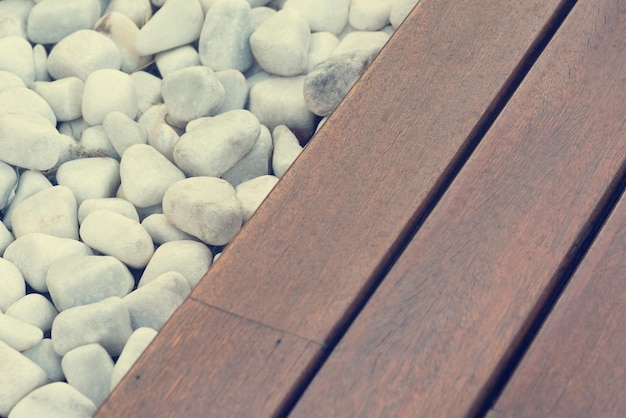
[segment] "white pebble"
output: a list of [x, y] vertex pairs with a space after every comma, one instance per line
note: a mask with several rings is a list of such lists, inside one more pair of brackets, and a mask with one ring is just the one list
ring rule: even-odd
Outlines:
[[47, 63], [48, 55], [47, 51], [44, 46], [40, 44], [36, 44], [33, 48], [33, 61], [34, 67], [35, 81], [50, 81], [50, 77], [47, 71]]
[[79, 139], [79, 146], [75, 153], [75, 158], [79, 159], [95, 157], [110, 157], [119, 160], [119, 155], [109, 140], [105, 133], [103, 125], [98, 125], [96, 126], [90, 126], [85, 129]]
[[35, 73], [33, 55], [33, 50], [29, 42], [20, 36], [9, 36], [7, 37], [0, 37], [0, 70], [7, 70], [19, 76], [27, 87], [32, 87], [35, 77]]
[[346, 35], [335, 49], [332, 54], [334, 56], [358, 51], [362, 51], [371, 55], [374, 56], [379, 52], [388, 40], [390, 35], [383, 31], [355, 31]]
[[72, 76], [76, 76], [84, 82], [92, 72], [101, 69], [109, 69], [118, 70], [121, 66], [121, 58], [119, 50], [115, 43], [110, 39], [98, 32], [91, 30], [79, 30], [64, 38], [52, 48], [48, 57], [47, 64], [47, 68], [48, 72], [53, 79], [59, 79]]
[[75, 348], [65, 354], [62, 359], [62, 368], [68, 384], [80, 392], [88, 398], [98, 407], [101, 405], [111, 392], [110, 382], [114, 367], [113, 361], [105, 349], [99, 344], [92, 343]]
[[133, 204], [127, 200], [113, 197], [111, 198], [105, 198], [87, 199], [79, 206], [78, 213], [78, 220], [81, 224], [85, 218], [91, 213], [98, 210], [105, 209], [118, 213], [138, 222], [139, 218], [137, 211]]
[[215, 71], [233, 69], [243, 72], [251, 67], [253, 59], [249, 40], [253, 30], [251, 18], [251, 9], [249, 3], [244, 0], [219, 0], [207, 11], [199, 41], [199, 51], [202, 64], [211, 68]]
[[284, 5], [285, 8], [291, 8], [297, 10], [307, 19], [312, 31], [317, 32], [330, 32], [338, 35], [348, 23], [348, 16], [351, 0], [289, 0]]
[[[6, 249], [14, 240], [14, 238], [12, 234], [8, 229], [5, 224], [1, 221], [0, 222], [0, 257], [2, 257]], [[1, 307], [0, 310], [2, 310]]]
[[272, 160], [272, 167], [274, 175], [279, 178], [282, 177], [287, 170], [293, 163], [303, 149], [295, 135], [285, 126], [280, 125], [273, 130], [274, 150]]
[[27, 283], [35, 290], [42, 293], [47, 292], [46, 275], [49, 268], [55, 261], [71, 256], [80, 255], [91, 255], [92, 252], [88, 246], [81, 242], [71, 239], [55, 237], [50, 235], [38, 233], [32, 233], [23, 236], [17, 239], [7, 247], [3, 257], [12, 262], [19, 269]]
[[150, 55], [190, 43], [199, 38], [202, 27], [204, 16], [200, 5], [197, 0], [168, 0], [141, 29], [137, 38], [136, 49], [142, 55]]
[[54, 44], [60, 41], [67, 36], [81, 29], [91, 29], [100, 16], [100, 5], [98, 0], [43, 0], [38, 2], [32, 9], [28, 17], [27, 26], [27, 32], [29, 40], [34, 43], [47, 44]]
[[37, 293], [31, 293], [16, 301], [6, 312], [6, 314], [37, 327], [44, 332], [50, 331], [54, 319], [58, 313], [56, 309], [50, 301], [42, 295]]
[[7, 90], [0, 91], [0, 116], [11, 114], [38, 114], [49, 122], [52, 127], [56, 126], [57, 121], [54, 113], [49, 104], [40, 96], [32, 90], [25, 88], [16, 88]]
[[155, 54], [154, 60], [160, 73], [163, 78], [167, 76], [171, 72], [188, 67], [201, 65], [199, 55], [195, 48], [190, 45], [185, 45]]
[[392, 6], [390, 13], [390, 22], [394, 28], [398, 28], [419, 1], [420, 0], [396, 0]]
[[48, 271], [46, 280], [50, 295], [57, 309], [61, 311], [77, 306], [95, 303], [112, 296], [125, 297], [133, 288], [135, 283], [132, 275], [126, 266], [116, 258], [108, 256], [77, 256], [63, 259], [51, 265]]
[[145, 327], [134, 331], [125, 346], [116, 363], [111, 376], [110, 385], [111, 391], [115, 388], [155, 337], [158, 332], [153, 329]]
[[26, 86], [21, 78], [17, 75], [10, 71], [2, 70], [0, 68], [0, 91], [10, 90], [16, 88], [25, 88]]
[[0, 258], [0, 289], [3, 289], [0, 293], [0, 312], [6, 312], [9, 307], [17, 301], [25, 296], [26, 287], [24, 279], [18, 268], [12, 263], [4, 258]]
[[37, 327], [21, 320], [13, 317], [6, 314], [0, 313], [0, 341], [2, 341], [18, 351], [23, 351], [33, 347], [43, 340], [43, 332]]
[[216, 77], [225, 89], [225, 98], [223, 103], [215, 112], [215, 114], [220, 114], [232, 110], [239, 109], [243, 109], [248, 97], [248, 86], [244, 75], [240, 72], [234, 69], [230, 69], [216, 72]]
[[261, 125], [261, 131], [252, 149], [231, 168], [220, 177], [229, 182], [234, 187], [241, 183], [269, 173], [269, 163], [271, 156], [273, 147], [273, 143], [270, 131], [263, 125]]
[[58, 121], [69, 121], [82, 117], [82, 99], [84, 87], [83, 81], [76, 77], [68, 77], [62, 79], [50, 82], [37, 81], [34, 85], [34, 91], [44, 98], [50, 106], [54, 113]]
[[70, 189], [62, 185], [45, 189], [19, 203], [15, 208], [12, 215], [12, 226], [15, 237], [19, 238], [30, 233], [42, 233], [62, 238], [78, 239], [77, 204], [76, 199]]
[[38, 388], [31, 392], [18, 402], [11, 411], [10, 418], [30, 418], [35, 417], [58, 418], [83, 418], [93, 415], [96, 411], [96, 407], [93, 402], [71, 386], [64, 382], [54, 382]]
[[119, 111], [134, 119], [138, 111], [138, 99], [134, 84], [129, 75], [120, 71], [112, 69], [101, 69], [93, 72], [89, 75], [85, 82], [82, 106], [82, 112], [84, 120], [93, 126], [101, 124], [108, 113], [115, 111]]
[[163, 103], [161, 92], [161, 79], [145, 71], [135, 71], [130, 75], [135, 84], [138, 100], [139, 112], [142, 114], [146, 112], [150, 107], [156, 104]]
[[147, 133], [144, 127], [139, 124], [127, 115], [118, 111], [114, 111], [107, 114], [104, 119], [102, 125], [105, 133], [111, 144], [119, 156], [122, 156], [128, 147], [137, 144], [147, 144]]
[[85, 158], [69, 161], [61, 165], [57, 171], [57, 180], [58, 184], [68, 187], [73, 193], [76, 198], [78, 206], [87, 199], [100, 198], [105, 198], [113, 196], [120, 183], [119, 164], [117, 160], [109, 157], [95, 157], [93, 158]]
[[334, 50], [338, 45], [340, 41], [335, 35], [330, 32], [316, 32], [311, 35], [311, 44], [308, 52], [307, 65], [305, 72], [308, 74], [315, 68], [315, 66], [329, 58]]
[[174, 163], [173, 151], [176, 143], [179, 139], [179, 136], [174, 129], [165, 123], [161, 123], [154, 127], [148, 134], [148, 143], [163, 155], [171, 162]]
[[34, 5], [34, 1], [12, 0], [0, 1], [0, 16], [4, 17], [0, 21], [0, 37], [16, 35], [25, 38], [27, 37], [26, 32], [26, 22], [31, 9]]
[[351, 0], [351, 4], [349, 14], [349, 24], [357, 30], [370, 31], [374, 31], [379, 30], [389, 24], [389, 18], [392, 5], [397, 1], [395, 0]]
[[183, 135], [174, 147], [173, 156], [178, 167], [186, 174], [192, 176], [211, 176], [218, 177], [230, 169], [245, 155], [251, 150], [260, 134], [260, 123], [256, 116], [246, 110], [233, 110], [208, 119], [203, 122]]
[[168, 112], [167, 121], [174, 125], [182, 128], [190, 121], [197, 118], [213, 114], [224, 103], [225, 91], [214, 72], [210, 68], [202, 66], [193, 66], [184, 68], [170, 73], [164, 77], [162, 84], [162, 96]]
[[172, 225], [162, 213], [156, 213], [145, 217], [141, 223], [142, 225], [150, 235], [154, 243], [159, 244], [163, 244], [171, 241], [186, 240], [195, 240], [196, 238], [191, 235], [184, 232]]
[[103, 346], [111, 356], [119, 355], [132, 332], [130, 318], [127, 306], [120, 297], [112, 297], [96, 303], [78, 306], [66, 310], [58, 314], [52, 326], [51, 336], [55, 351], [62, 356], [74, 348], [91, 343], [97, 343]]
[[3, 376], [0, 380], [0, 415], [6, 417], [12, 409], [22, 398], [35, 389], [45, 384], [47, 379], [44, 370], [32, 361], [16, 350], [0, 340], [0, 376]]
[[126, 73], [130, 73], [146, 65], [150, 62], [150, 57], [141, 56], [136, 49], [136, 40], [139, 33], [139, 29], [135, 23], [127, 16], [118, 12], [109, 12], [97, 21], [93, 28], [97, 32], [101, 33], [110, 39], [115, 43], [119, 50], [121, 63], [119, 68]]
[[54, 351], [52, 342], [50, 338], [44, 338], [40, 343], [33, 347], [22, 352], [22, 354], [43, 369], [47, 377], [47, 382], [61, 381], [65, 379], [61, 365], [61, 357]]
[[183, 302], [191, 292], [191, 288], [185, 277], [181, 274], [175, 271], [171, 271], [161, 275], [154, 280], [127, 295], [124, 299], [128, 307], [134, 330], [143, 327], [148, 327], [159, 331], [165, 323]]
[[42, 174], [31, 170], [22, 172], [18, 184], [13, 200], [10, 203], [7, 209], [5, 209], [3, 221], [7, 228], [11, 228], [12, 226], [11, 220], [14, 209], [20, 202], [44, 189], [52, 187], [52, 185], [48, 179]]
[[169, 222], [181, 230], [197, 237], [211, 245], [226, 245], [240, 229], [243, 221], [240, 203], [232, 186], [224, 180], [213, 177], [192, 177], [176, 183], [167, 190], [163, 199], [163, 211]]
[[244, 221], [248, 221], [279, 180], [278, 177], [270, 175], [266, 175], [245, 182], [240, 184], [236, 187], [237, 196], [241, 202]]
[[188, 240], [179, 240], [165, 243], [158, 248], [144, 271], [138, 284], [138, 288], [147, 285], [163, 274], [172, 271], [182, 274], [188, 282], [192, 289], [206, 273], [211, 265], [212, 255], [210, 249], [204, 244], [200, 242]]
[[9, 165], [5, 163], [0, 161], [0, 210], [4, 209], [8, 204], [17, 186], [18, 177], [15, 169]]
[[147, 207], [160, 204], [166, 190], [173, 184], [185, 178], [185, 174], [181, 171], [164, 156], [151, 146], [144, 144], [136, 144], [128, 148], [122, 156], [120, 167], [121, 182], [124, 190], [125, 197], [137, 207]]
[[152, 8], [149, 0], [107, 0], [108, 5], [103, 14], [106, 13], [120, 13], [127, 17], [138, 27], [142, 27], [152, 16]]
[[0, 115], [0, 141], [3, 145], [0, 149], [0, 160], [12, 165], [29, 169], [46, 170], [51, 168], [58, 162], [60, 151], [57, 139], [59, 133], [46, 119], [35, 113], [16, 113]]
[[147, 265], [154, 252], [154, 245], [150, 236], [141, 224], [120, 214], [107, 210], [98, 210], [88, 215], [83, 221], [80, 227], [80, 236], [83, 241], [92, 248], [102, 253], [113, 256], [133, 268], [142, 268]]
[[250, 47], [255, 58], [262, 68], [270, 73], [282, 76], [293, 76], [303, 73], [306, 67], [311, 33], [306, 19], [297, 11], [293, 9], [283, 9], [263, 22], [259, 28], [254, 31], [250, 37]]

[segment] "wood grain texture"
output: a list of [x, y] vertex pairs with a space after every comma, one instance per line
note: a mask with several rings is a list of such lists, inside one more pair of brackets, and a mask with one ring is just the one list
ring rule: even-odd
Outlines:
[[[193, 412], [209, 407], [223, 386], [234, 392], [216, 404], [222, 409], [206, 409], [222, 416], [271, 416], [281, 398], [286, 404], [312, 363], [371, 286], [419, 218], [484, 121], [488, 119], [533, 48], [560, 9], [564, 0], [530, 0], [506, 4], [498, 0], [422, 0], [344, 101], [319, 132], [248, 223], [193, 292], [190, 300], [168, 323], [130, 373], [142, 375], [139, 385], [130, 378], [123, 381], [99, 412], [98, 418], [119, 416], [120, 411], [132, 411], [137, 416], [152, 416], [152, 410], [176, 414], [179, 407]], [[246, 333], [211, 319], [190, 324], [186, 316], [199, 306], [197, 302], [284, 334], [300, 337], [292, 343], [295, 355], [268, 365], [263, 355], [253, 355], [254, 327]], [[259, 371], [259, 380], [248, 379], [248, 370]], [[316, 349], [303, 346], [305, 340], [319, 343]], [[220, 373], [203, 372], [208, 367], [219, 367]], [[272, 342], [271, 333], [260, 345]], [[201, 346], [205, 352], [188, 350]], [[188, 358], [196, 356], [195, 366]], [[151, 408], [140, 415], [145, 405]], [[222, 341], [230, 341], [225, 349]]]
[[[157, 336], [155, 342], [147, 348], [146, 357], [150, 358], [150, 366], [132, 369], [118, 386], [122, 390], [116, 390], [100, 409], [94, 417], [157, 417], [274, 416], [284, 400], [285, 394], [290, 392], [294, 381], [307, 372], [310, 364], [321, 351], [319, 345], [203, 305], [189, 299], [170, 320], [177, 325], [165, 327]], [[163, 350], [166, 341], [169, 350]], [[172, 356], [173, 351], [180, 355]]]
[[578, 246], [616, 186], [615, 178], [623, 175], [626, 153], [624, 131], [626, 118], [624, 2], [620, 0], [580, 0], [490, 130], [352, 326], [316, 376], [293, 411], [292, 417], [365, 416], [471, 416], [491, 388], [495, 377], [510, 356], [546, 298], [574, 256]]

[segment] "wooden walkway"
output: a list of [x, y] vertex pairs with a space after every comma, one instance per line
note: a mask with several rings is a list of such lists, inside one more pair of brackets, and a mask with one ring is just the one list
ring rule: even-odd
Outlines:
[[626, 0], [526, 0], [518, 3], [499, 0], [422, 0], [257, 212], [169, 322], [95, 417], [377, 417], [626, 417], [626, 203], [621, 196], [626, 182]]

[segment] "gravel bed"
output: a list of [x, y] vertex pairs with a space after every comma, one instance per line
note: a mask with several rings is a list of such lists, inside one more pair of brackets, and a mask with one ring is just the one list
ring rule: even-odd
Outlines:
[[94, 413], [185, 298], [295, 160], [324, 118], [330, 115], [418, 0], [17, 0], [0, 0], [0, 377], [0, 417], [87, 417]]

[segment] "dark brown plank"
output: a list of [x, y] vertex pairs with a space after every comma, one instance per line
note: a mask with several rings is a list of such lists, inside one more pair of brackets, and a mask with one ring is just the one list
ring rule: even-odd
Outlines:
[[[578, 269], [498, 401], [494, 411], [508, 417], [617, 417], [626, 416], [626, 325], [626, 206], [626, 198], [623, 197]], [[621, 33], [621, 43], [616, 41], [614, 53], [622, 56], [622, 65], [626, 65], [623, 52], [626, 47], [626, 28], [623, 12], [621, 22], [615, 29], [616, 33]], [[620, 93], [626, 102], [626, 93], [623, 88]], [[624, 140], [624, 122], [622, 122], [622, 140]]]
[[616, 189], [615, 177], [623, 174], [626, 155], [624, 132], [626, 116], [625, 78], [626, 58], [625, 3], [621, 0], [580, 0], [451, 186], [310, 385], [290, 416], [297, 417], [360, 416], [465, 416], [475, 413], [494, 381], [565, 268], [608, 197]]
[[[273, 416], [282, 403], [285, 393], [289, 393], [293, 382], [307, 371], [312, 360], [320, 350], [319, 345], [300, 338], [206, 306], [190, 299], [175, 314], [172, 319], [177, 327], [165, 327], [148, 350], [152, 366], [132, 370], [120, 384], [123, 389], [115, 392], [95, 416], [128, 417], [177, 417], [233, 416]], [[166, 340], [171, 351], [159, 350]], [[183, 354], [172, 359], [171, 350]], [[266, 385], [267, 376], [271, 376], [271, 385]], [[253, 415], [249, 405], [254, 405]], [[122, 401], [134, 398], [134, 402]]]
[[[499, 102], [560, 9], [564, 0], [530, 0], [510, 4], [495, 0], [422, 0], [366, 73], [257, 212], [192, 294], [192, 299], [320, 345], [326, 343], [347, 318], [436, 195], [436, 191]], [[281, 389], [285, 403], [300, 382], [305, 369], [322, 351], [304, 353], [309, 357], [280, 365], [291, 372], [287, 375], [278, 367], [275, 376], [267, 373], [256, 387], [246, 377], [246, 369], [265, 369], [263, 357], [249, 358], [249, 335], [200, 322], [190, 329], [203, 328], [190, 337], [194, 344], [206, 347], [209, 364], [233, 363], [239, 355], [242, 362], [228, 374], [212, 375], [202, 371], [205, 358], [199, 358], [197, 367], [185, 360], [190, 354], [177, 341], [185, 335], [177, 331], [187, 319], [179, 312], [163, 329], [171, 338], [158, 338], [132, 371], [143, 376], [141, 386], [132, 386], [132, 380], [124, 380], [97, 417], [117, 416], [107, 411], [141, 410], [145, 417], [172, 410], [163, 393], [180, 404], [202, 402], [208, 415], [236, 416], [230, 409], [211, 408], [197, 398], [213, 398], [210, 389], [222, 385], [232, 388], [232, 392], [221, 392], [241, 415], [253, 415], [272, 410], [251, 402], [238, 402], [243, 396], [259, 399]], [[224, 340], [244, 339], [241, 346], [233, 343], [231, 351], [220, 350], [220, 340], [205, 337], [219, 334]], [[183, 377], [186, 385], [196, 387], [193, 397], [183, 389], [172, 389]], [[293, 387], [280, 384], [291, 377]]]

